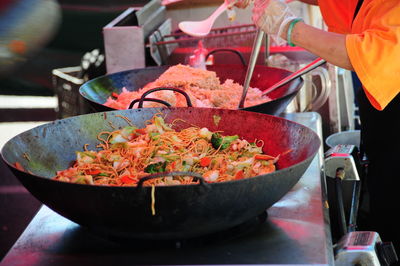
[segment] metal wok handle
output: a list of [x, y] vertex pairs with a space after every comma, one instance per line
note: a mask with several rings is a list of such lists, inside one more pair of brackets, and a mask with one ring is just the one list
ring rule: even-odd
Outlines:
[[220, 52], [231, 52], [237, 54], [243, 66], [247, 65], [246, 64], [245, 60], [242, 53], [241, 52], [234, 49], [222, 48], [218, 48], [220, 49], [215, 49], [210, 52], [206, 55], [205, 59], [207, 62], [208, 57], [213, 54]]
[[303, 75], [311, 71], [325, 63], [327, 62], [324, 59], [318, 58], [309, 64], [293, 73], [280, 81], [274, 85], [264, 91], [263, 90], [262, 96], [264, 96], [278, 88]]
[[135, 103], [139, 102], [139, 108], [141, 108], [143, 104], [143, 101], [151, 101], [160, 103], [166, 105], [167, 107], [171, 107], [171, 104], [165, 101], [159, 99], [153, 98], [145, 98], [143, 99], [139, 98], [141, 99], [136, 99], [131, 102], [128, 108], [128, 109], [132, 109]]
[[157, 178], [168, 176], [192, 176], [197, 180], [199, 181], [201, 186], [207, 187], [208, 185], [205, 181], [203, 177], [203, 176], [198, 173], [192, 172], [163, 172], [159, 173], [153, 174], [141, 178], [137, 184], [137, 188], [142, 188], [145, 181]]
[[325, 68], [318, 68], [314, 70], [313, 74], [315, 74], [320, 77], [321, 83], [321, 92], [312, 100], [311, 104], [312, 104], [311, 108], [315, 109], [313, 110], [318, 110], [327, 100], [330, 94], [331, 90], [332, 84], [330, 79], [328, 70]]
[[[190, 107], [192, 107], [192, 104], [190, 98], [186, 92], [180, 89], [175, 88], [171, 87], [158, 87], [149, 90], [143, 93], [140, 99], [145, 99], [146, 96], [151, 93], [156, 91], [165, 90], [170, 90], [181, 93], [185, 98], [187, 102], [187, 106]], [[140, 101], [139, 104], [139, 108], [142, 108], [143, 106], [142, 101]]]

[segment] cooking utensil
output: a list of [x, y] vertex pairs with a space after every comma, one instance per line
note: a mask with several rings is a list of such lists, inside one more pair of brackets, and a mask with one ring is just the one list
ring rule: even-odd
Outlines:
[[249, 61], [248, 67], [247, 69], [245, 81], [243, 85], [243, 90], [241, 98], [239, 104], [238, 108], [243, 108], [244, 106], [245, 101], [248, 89], [250, 85], [250, 83], [257, 60], [263, 38], [264, 38], [265, 34], [262, 30], [258, 29], [254, 40], [251, 55]]
[[[120, 94], [124, 87], [129, 91], [137, 91], [149, 83], [155, 80], [171, 66], [158, 66], [129, 70], [110, 74], [93, 79], [83, 84], [79, 90], [79, 92], [93, 107], [96, 111], [105, 111], [116, 110], [104, 105], [108, 98], [114, 93]], [[301, 78], [297, 78], [287, 84], [272, 92], [267, 96], [272, 100], [261, 104], [252, 106], [246, 106], [243, 110], [275, 115], [282, 113], [286, 107], [302, 87], [303, 81]], [[270, 87], [277, 82], [292, 74], [289, 71], [260, 65], [255, 65], [251, 81], [250, 86], [263, 90]], [[239, 84], [243, 84], [246, 76], [246, 66], [225, 64], [227, 65], [217, 65], [207, 66], [207, 70], [214, 71], [222, 83], [227, 79], [231, 79]]]
[[325, 60], [321, 58], [317, 58], [312, 62], [304, 67], [291, 74], [267, 89], [263, 91], [262, 95], [266, 95], [279, 88], [285, 85], [295, 79], [303, 75], [308, 73], [318, 67], [326, 63], [326, 61]]
[[209, 34], [214, 23], [217, 17], [219, 17], [223, 12], [227, 10], [228, 6], [228, 5], [224, 0], [224, 3], [211, 14], [208, 18], [201, 21], [183, 21], [178, 24], [179, 29], [183, 31], [185, 33], [192, 36], [197, 37], [203, 37]]
[[[289, 191], [297, 182], [308, 167], [319, 148], [320, 142], [317, 134], [309, 128], [282, 118], [253, 112], [210, 108], [199, 108], [182, 107], [178, 108], [147, 108], [82, 115], [55, 121], [35, 128], [20, 134], [8, 141], [2, 148], [2, 158], [20, 181], [38, 200], [66, 218], [92, 230], [115, 236], [148, 239], [181, 239], [203, 235], [236, 226], [262, 213]], [[174, 122], [175, 129], [180, 130], [193, 124], [202, 127], [206, 127], [213, 131], [221, 130], [228, 135], [238, 134], [249, 141], [256, 139], [264, 141], [264, 151], [273, 156], [281, 155], [277, 163], [278, 170], [268, 174], [246, 179], [217, 183], [155, 187], [155, 216], [151, 211], [151, 187], [118, 187], [75, 184], [52, 180], [57, 170], [66, 169], [76, 158], [75, 152], [82, 149], [86, 143], [89, 149], [94, 149], [99, 142], [96, 135], [101, 131], [126, 126], [127, 122], [119, 116], [125, 116], [135, 125], [142, 128], [154, 114], [162, 112], [168, 124], [178, 118], [188, 122]], [[24, 171], [15, 167], [16, 162], [21, 164]], [[215, 118], [220, 118], [218, 124]]]

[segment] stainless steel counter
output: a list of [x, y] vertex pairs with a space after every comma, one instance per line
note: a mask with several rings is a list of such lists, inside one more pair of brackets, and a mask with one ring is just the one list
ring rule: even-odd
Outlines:
[[[325, 205], [324, 180], [321, 171], [323, 159], [322, 145], [319, 154], [315, 157], [307, 171], [291, 191], [269, 209], [266, 222], [249, 221], [248, 226], [239, 228], [197, 241], [187, 241], [171, 243], [149, 243], [134, 241], [122, 241], [118, 242], [98, 236], [57, 214], [44, 205], [42, 207], [12, 248], [2, 261], [0, 265], [124, 265], [151, 265], [248, 264], [300, 264], [333, 265], [333, 252], [330, 231], [328, 210]], [[284, 117], [312, 128], [321, 136], [321, 118], [316, 112], [287, 114]]]

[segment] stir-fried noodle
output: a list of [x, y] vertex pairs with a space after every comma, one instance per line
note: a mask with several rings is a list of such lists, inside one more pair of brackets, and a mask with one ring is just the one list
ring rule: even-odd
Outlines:
[[[260, 140], [254, 140], [250, 143], [237, 135], [231, 136], [226, 136], [221, 132], [212, 132], [208, 129], [197, 127], [192, 125], [178, 132], [173, 129], [173, 124], [166, 124], [161, 115], [156, 114], [147, 124], [144, 128], [138, 128], [134, 126], [127, 120], [129, 126], [113, 131], [103, 131], [98, 134], [98, 151], [89, 150], [86, 144], [83, 151], [77, 151], [76, 161], [72, 167], [58, 172], [54, 179], [62, 181], [83, 184], [118, 186], [136, 186], [140, 179], [153, 173], [168, 172], [194, 172], [202, 175], [207, 182], [221, 182], [253, 177], [275, 171], [275, 163], [277, 158], [262, 153], [264, 143]], [[175, 185], [185, 185], [199, 182], [192, 176], [166, 176], [161, 178], [151, 179], [144, 182], [144, 186]]]

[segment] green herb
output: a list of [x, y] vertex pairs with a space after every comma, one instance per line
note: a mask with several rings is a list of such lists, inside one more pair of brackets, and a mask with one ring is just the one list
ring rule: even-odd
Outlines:
[[157, 173], [164, 172], [166, 171], [166, 167], [167, 163], [166, 161], [164, 162], [160, 162], [148, 165], [144, 170], [147, 173]]

